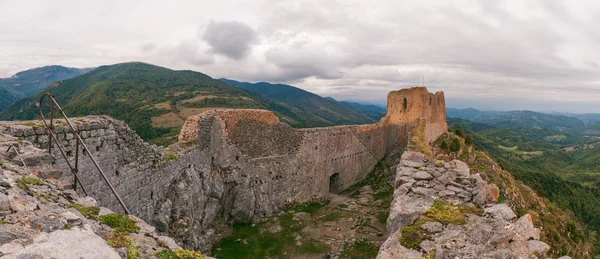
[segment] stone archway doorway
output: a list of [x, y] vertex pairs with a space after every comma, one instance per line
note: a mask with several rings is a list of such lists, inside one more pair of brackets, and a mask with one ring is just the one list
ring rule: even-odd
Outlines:
[[341, 191], [341, 183], [339, 173], [335, 173], [330, 176], [329, 187], [329, 192], [337, 194], [338, 193]]

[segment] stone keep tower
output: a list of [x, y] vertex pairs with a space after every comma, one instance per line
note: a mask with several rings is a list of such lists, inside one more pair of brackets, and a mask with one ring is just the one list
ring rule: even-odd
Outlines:
[[405, 89], [389, 92], [387, 99], [387, 115], [382, 120], [383, 125], [394, 126], [410, 130], [422, 120], [426, 120], [426, 126], [425, 133], [427, 141], [431, 142], [436, 140], [442, 134], [447, 131], [445, 103], [444, 92], [429, 93], [425, 87], [414, 87], [409, 89]]

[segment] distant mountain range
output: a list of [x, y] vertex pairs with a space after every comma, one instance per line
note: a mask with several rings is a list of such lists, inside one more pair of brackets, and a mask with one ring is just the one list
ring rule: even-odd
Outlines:
[[207, 75], [192, 71], [178, 71], [139, 62], [132, 62], [99, 67], [86, 73], [82, 70], [77, 70], [84, 74], [68, 79], [54, 82], [34, 95], [14, 102], [0, 112], [0, 120], [24, 120], [33, 119], [38, 116], [36, 105], [42, 93], [51, 92], [69, 116], [78, 116], [106, 114], [125, 121], [144, 139], [159, 144], [167, 144], [174, 141], [186, 117], [214, 108], [254, 108], [271, 110], [283, 121], [295, 127], [313, 127], [346, 124], [357, 124], [374, 123], [380, 118], [367, 116], [361, 112], [363, 105], [339, 102], [321, 97], [317, 95], [289, 85], [262, 83], [246, 83], [226, 79], [216, 80]]
[[34, 95], [46, 87], [50, 84], [59, 80], [64, 80], [83, 74], [92, 70], [94, 68], [77, 69], [79, 68], [71, 68], [60, 66], [46, 66], [44, 67], [36, 68], [20, 72], [9, 78], [4, 78], [0, 79], [0, 111], [5, 108], [13, 102], [20, 99]]
[[318, 121], [322, 121], [329, 125], [340, 124], [361, 124], [372, 123], [379, 120], [381, 117], [374, 119], [360, 112], [360, 109], [356, 109], [352, 106], [341, 103], [332, 98], [324, 98], [320, 96], [293, 86], [282, 84], [273, 84], [264, 82], [254, 83], [243, 82], [222, 78], [220, 80], [230, 85], [235, 86], [255, 92], [267, 98], [293, 106], [306, 113]]
[[563, 115], [577, 118], [581, 120], [586, 123], [592, 123], [599, 122], [600, 120], [600, 113], [565, 113], [557, 112], [553, 112], [549, 114], [562, 115]]
[[571, 115], [568, 116], [564, 115], [551, 114], [529, 111], [483, 111], [471, 108], [465, 109], [461, 109], [447, 108], [447, 118], [459, 118], [475, 122], [485, 123], [497, 127], [511, 129], [543, 129], [584, 136], [600, 136], [600, 121], [587, 123]]

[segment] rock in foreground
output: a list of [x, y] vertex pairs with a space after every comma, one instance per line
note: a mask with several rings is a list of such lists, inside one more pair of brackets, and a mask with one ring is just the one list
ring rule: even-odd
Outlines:
[[423, 257], [432, 258], [533, 258], [546, 255], [551, 248], [545, 243], [539, 240], [541, 231], [535, 227], [529, 214], [524, 215], [517, 219], [511, 208], [505, 204], [496, 204], [498, 197], [498, 186], [486, 183], [478, 174], [471, 175], [466, 164], [458, 160], [434, 163], [421, 154], [413, 152], [404, 152], [396, 174], [394, 197], [386, 228], [392, 234], [381, 247], [377, 258], [391, 259]]

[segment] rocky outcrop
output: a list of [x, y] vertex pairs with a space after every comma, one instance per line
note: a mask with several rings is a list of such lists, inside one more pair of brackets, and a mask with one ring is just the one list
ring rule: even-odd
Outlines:
[[449, 162], [429, 161], [423, 154], [408, 151], [403, 154], [396, 173], [394, 197], [386, 228], [392, 234], [381, 247], [377, 258], [385, 259], [430, 256], [437, 258], [528, 258], [547, 254], [551, 247], [539, 240], [541, 231], [534, 226], [531, 216], [527, 214], [518, 218], [507, 204], [496, 204], [498, 197], [498, 186], [486, 183], [478, 174], [471, 175], [469, 168], [465, 163], [455, 160]]
[[[118, 215], [104, 207], [100, 207], [93, 197], [82, 197], [73, 191], [63, 188], [69, 184], [50, 177], [55, 169], [48, 159], [47, 153], [34, 147], [27, 141], [0, 134], [0, 220], [0, 258], [12, 259], [33, 258], [54, 258], [58, 259], [85, 258], [95, 259], [106, 258], [156, 258], [156, 253], [170, 249], [181, 249], [172, 238], [160, 235], [153, 227], [133, 215], [124, 216], [122, 223], [126, 220], [132, 224], [126, 232], [115, 225], [111, 226], [101, 223], [104, 215]], [[14, 145], [23, 158], [29, 158], [26, 163], [27, 167], [15, 162], [6, 152], [8, 145]]]

